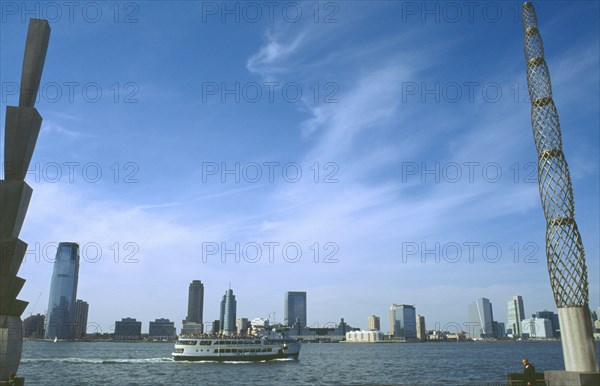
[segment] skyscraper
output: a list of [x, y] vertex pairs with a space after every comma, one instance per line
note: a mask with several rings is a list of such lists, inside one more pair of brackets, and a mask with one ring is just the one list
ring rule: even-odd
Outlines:
[[284, 324], [288, 326], [292, 326], [299, 322], [300, 327], [307, 327], [307, 292], [297, 292], [291, 291], [285, 293], [284, 306]]
[[507, 328], [512, 331], [512, 337], [517, 338], [521, 337], [522, 333], [521, 328], [521, 322], [525, 317], [524, 307], [523, 300], [521, 296], [517, 295], [518, 296], [514, 296], [508, 300], [508, 311], [507, 318], [508, 324]]
[[227, 334], [236, 334], [236, 311], [237, 305], [235, 297], [233, 293], [232, 289], [228, 289], [225, 293], [222, 299], [220, 306], [220, 328], [222, 333]]
[[85, 338], [87, 331], [87, 323], [88, 317], [89, 307], [88, 303], [82, 300], [77, 299], [75, 309], [75, 317], [74, 324], [75, 328], [74, 339], [80, 339]]
[[188, 310], [186, 319], [182, 322], [182, 334], [198, 334], [204, 332], [203, 325], [203, 311], [204, 289], [203, 283], [199, 280], [194, 280], [189, 284], [188, 303]]
[[236, 330], [238, 335], [246, 335], [249, 325], [250, 325], [247, 318], [243, 318], [239, 317], [237, 318], [236, 319]]
[[492, 305], [488, 298], [481, 298], [468, 305], [469, 326], [468, 331], [469, 338], [478, 339], [493, 338], [494, 337], [493, 328], [493, 318]]
[[392, 304], [389, 311], [390, 323], [390, 332], [393, 337], [398, 337], [408, 339], [417, 339], [416, 314], [416, 310], [413, 305], [397, 304]]
[[426, 339], [426, 334], [425, 317], [421, 315], [416, 315], [416, 325], [417, 339], [421, 341], [425, 341]]
[[368, 330], [375, 330], [380, 331], [380, 319], [379, 317], [375, 315], [372, 315], [368, 317]]
[[78, 243], [64, 242], [60, 242], [58, 247], [54, 264], [49, 299], [45, 330], [45, 338], [74, 339], [75, 308], [78, 280], [79, 260], [80, 260]]

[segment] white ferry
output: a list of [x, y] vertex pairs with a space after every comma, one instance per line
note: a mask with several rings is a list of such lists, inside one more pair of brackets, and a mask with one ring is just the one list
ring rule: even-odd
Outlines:
[[210, 336], [202, 336], [200, 337], [181, 337], [176, 341], [172, 355], [174, 360], [179, 361], [263, 361], [284, 358], [298, 359], [301, 346], [299, 341], [290, 339], [263, 337]]

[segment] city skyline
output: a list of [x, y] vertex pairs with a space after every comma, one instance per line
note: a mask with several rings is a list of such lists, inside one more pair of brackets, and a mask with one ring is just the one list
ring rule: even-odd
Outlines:
[[[280, 16], [255, 23], [205, 14], [200, 3], [182, 2], [172, 5], [140, 2], [128, 24], [104, 7], [101, 20], [93, 23], [78, 16], [50, 21], [53, 33], [36, 107], [45, 115], [39, 140], [26, 180], [35, 190], [20, 237], [29, 245], [18, 275], [27, 280], [19, 296], [30, 303], [23, 316], [43, 312], [49, 292], [55, 248], [61, 240], [78, 241], [81, 247], [80, 297], [90, 304], [88, 320], [107, 332], [123, 314], [149, 321], [164, 314], [180, 327], [187, 305], [186, 290], [192, 277], [202, 277], [206, 285], [204, 323], [218, 319], [223, 283], [235, 283], [239, 316], [284, 320], [280, 294], [298, 287], [311, 294], [307, 325], [335, 323], [343, 316], [351, 325], [364, 327], [368, 314], [385, 316], [392, 302], [415, 304], [429, 327], [468, 323], [465, 307], [476, 297], [486, 297], [496, 306], [496, 318], [505, 319], [507, 298], [521, 294], [529, 310], [556, 310], [549, 283], [544, 250], [545, 225], [536, 180], [536, 155], [531, 133], [523, 54], [523, 33], [516, 3], [502, 2], [498, 20], [464, 10], [456, 22], [441, 14], [408, 13], [401, 2], [339, 2], [333, 15], [322, 8], [317, 16], [307, 2], [301, 19], [294, 23]], [[592, 309], [600, 304], [599, 156], [598, 3], [544, 2], [537, 9], [564, 137], [564, 152], [571, 168], [578, 224], [586, 251]], [[26, 23], [21, 14], [4, 14], [0, 39], [2, 111], [17, 100]]]
[[[537, 324], [534, 320], [548, 319], [548, 337], [560, 338], [558, 316], [555, 312], [544, 309], [536, 311], [529, 318], [525, 316], [522, 296], [516, 295], [509, 299], [506, 313], [507, 323], [499, 321], [494, 317], [492, 303], [486, 298], [479, 298], [467, 305], [467, 322], [462, 323], [452, 322], [442, 326], [438, 321], [427, 326], [424, 315], [417, 314], [414, 305], [398, 304], [393, 303], [388, 309], [389, 319], [390, 324], [388, 329], [381, 328], [380, 317], [373, 315], [368, 316], [365, 329], [360, 324], [355, 326], [364, 330], [375, 329], [383, 333], [402, 338], [424, 340], [425, 332], [436, 331], [455, 333], [462, 331], [469, 337], [477, 339], [504, 338], [519, 338], [522, 334], [510, 336], [511, 309], [512, 303], [521, 309], [519, 319], [519, 328], [521, 333], [526, 320], [530, 330], [540, 327], [529, 327]], [[250, 322], [249, 318], [236, 316], [237, 302], [231, 288], [226, 291], [221, 300], [220, 320], [213, 321], [220, 327], [227, 314], [235, 316], [232, 329], [229, 333], [235, 332], [241, 333], [240, 326]], [[166, 322], [181, 334], [194, 334], [214, 332], [214, 324], [210, 327], [205, 323], [203, 331], [194, 323], [186, 328], [185, 318], [180, 329], [167, 318], [158, 318], [153, 321], [149, 320], [149, 331], [144, 330], [144, 320], [138, 322], [136, 318], [126, 317], [120, 323], [134, 321], [141, 334], [149, 334], [153, 323]], [[89, 305], [84, 301], [77, 299], [76, 304], [75, 330], [76, 340], [85, 335], [86, 326], [91, 328], [90, 333], [116, 333], [118, 320], [109, 330], [104, 331], [95, 323], [80, 326], [77, 321], [81, 319], [86, 320]], [[295, 298], [300, 296], [300, 302], [295, 302], [304, 310], [309, 307], [306, 301], [306, 292], [292, 291], [285, 292], [284, 315], [287, 309], [287, 297]], [[191, 280], [189, 291], [189, 300], [193, 299], [197, 300], [198, 289], [205, 290], [201, 280]], [[292, 326], [284, 320], [276, 321], [264, 318], [270, 325]], [[324, 325], [314, 324], [306, 327], [333, 327], [338, 322], [330, 322]], [[596, 320], [597, 312], [590, 310], [592, 314], [592, 321]], [[528, 332], [527, 337], [537, 337]], [[29, 317], [42, 316], [43, 320], [45, 315], [40, 314]], [[219, 328], [219, 333], [223, 333], [224, 328]], [[393, 320], [397, 326], [392, 328]], [[230, 320], [228, 324], [231, 328], [232, 324]], [[193, 312], [201, 311], [196, 308]], [[401, 332], [395, 334], [396, 329]]]

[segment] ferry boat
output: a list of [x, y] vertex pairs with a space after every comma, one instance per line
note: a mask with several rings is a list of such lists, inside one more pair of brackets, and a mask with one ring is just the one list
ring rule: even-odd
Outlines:
[[260, 336], [245, 337], [233, 336], [220, 336], [208, 335], [210, 336], [192, 337], [181, 337], [176, 341], [172, 354], [174, 361], [264, 361], [276, 359], [287, 358], [297, 359], [300, 351], [301, 345], [300, 341], [278, 337]]

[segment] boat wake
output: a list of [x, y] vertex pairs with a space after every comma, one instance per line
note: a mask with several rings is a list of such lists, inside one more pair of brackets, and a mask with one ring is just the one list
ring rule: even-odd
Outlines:
[[41, 358], [29, 359], [25, 358], [20, 361], [23, 363], [59, 363], [82, 364], [134, 364], [155, 363], [174, 362], [172, 358], [168, 357], [162, 358], [116, 358], [112, 359], [98, 358]]

